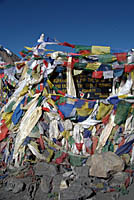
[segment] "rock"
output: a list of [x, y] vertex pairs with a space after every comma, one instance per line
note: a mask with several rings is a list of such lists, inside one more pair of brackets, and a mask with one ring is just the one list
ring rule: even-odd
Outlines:
[[125, 172], [119, 172], [115, 174], [114, 173], [113, 177], [109, 182], [110, 186], [114, 187], [125, 183], [125, 180], [130, 176]]
[[93, 193], [92, 189], [91, 189], [88, 187], [81, 185], [82, 184], [78, 181], [80, 180], [75, 180], [77, 181], [74, 181], [72, 185], [68, 188], [60, 192], [60, 198], [63, 200], [69, 200], [84, 199], [82, 200], [89, 198]]
[[86, 160], [86, 165], [90, 167], [91, 167], [91, 157], [88, 157], [87, 162]]
[[5, 190], [8, 191], [12, 191], [15, 186], [15, 183], [13, 178], [7, 180]]
[[33, 200], [35, 196], [36, 192], [38, 188], [38, 183], [36, 182], [34, 183], [29, 183], [26, 187], [27, 191], [24, 197], [24, 199], [29, 200]]
[[15, 183], [15, 186], [12, 192], [14, 193], [18, 193], [24, 190], [25, 186], [25, 184], [23, 182], [19, 181]]
[[118, 200], [120, 196], [120, 194], [119, 193], [115, 193], [113, 194], [112, 195], [112, 200]]
[[53, 177], [58, 173], [57, 166], [55, 165], [50, 164], [43, 162], [38, 162], [34, 167], [35, 175], [42, 176], [42, 175], [45, 176], [49, 175], [49, 176]]
[[90, 172], [90, 176], [92, 176], [106, 178], [109, 176], [109, 173], [113, 173], [123, 171], [124, 169], [124, 161], [118, 156], [114, 153], [109, 151], [110, 152], [105, 152], [98, 154], [96, 154], [92, 155], [91, 160], [91, 167], [89, 171]]
[[81, 185], [85, 187], [85, 186], [90, 188], [91, 187], [92, 179], [88, 177], [79, 177], [79, 179], [78, 179], [81, 183]]
[[80, 167], [82, 166], [78, 167], [74, 167], [76, 168], [74, 169], [78, 177], [88, 177], [89, 173], [89, 167], [86, 165], [84, 166]]
[[42, 199], [46, 200], [50, 200], [50, 198], [48, 198], [48, 194], [43, 192], [42, 191], [40, 187], [39, 188], [36, 193], [34, 199], [35, 200], [44, 200]]
[[106, 200], [120, 200], [118, 199], [123, 200], [124, 199], [125, 200], [126, 199], [126, 196], [124, 196], [125, 198], [121, 199], [123, 198], [119, 198], [120, 194], [115, 192], [108, 193], [110, 192], [107, 193], [97, 192], [95, 198], [97, 200], [103, 200], [101, 199]]
[[52, 177], [48, 176], [43, 176], [43, 178], [41, 178], [41, 182], [40, 187], [42, 191], [42, 192], [47, 193], [49, 193], [51, 189], [51, 185]]
[[60, 185], [63, 178], [61, 174], [57, 174], [54, 178], [53, 176], [52, 187], [52, 192], [59, 192], [60, 190]]
[[25, 184], [21, 181], [17, 179], [13, 178], [11, 178], [7, 181], [6, 185], [6, 189], [5, 187], [6, 191], [12, 191], [14, 193], [18, 193], [24, 190], [25, 188]]

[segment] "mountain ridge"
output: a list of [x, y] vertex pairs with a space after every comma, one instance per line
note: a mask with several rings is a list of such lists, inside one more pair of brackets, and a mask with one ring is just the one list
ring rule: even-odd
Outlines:
[[15, 62], [20, 60], [20, 58], [18, 56], [8, 49], [3, 47], [4, 46], [0, 45], [0, 63], [3, 62], [1, 63], [7, 62], [5, 63], [13, 64]]

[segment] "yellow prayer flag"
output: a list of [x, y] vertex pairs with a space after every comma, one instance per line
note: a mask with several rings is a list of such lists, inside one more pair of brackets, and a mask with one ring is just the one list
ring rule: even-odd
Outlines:
[[106, 54], [110, 54], [110, 47], [104, 46], [92, 46], [91, 51], [91, 53], [95, 55]]
[[96, 62], [92, 63], [88, 63], [86, 66], [86, 69], [95, 70], [97, 70], [101, 64], [100, 62]]
[[33, 50], [33, 48], [25, 46], [23, 47], [26, 48], [28, 50]]

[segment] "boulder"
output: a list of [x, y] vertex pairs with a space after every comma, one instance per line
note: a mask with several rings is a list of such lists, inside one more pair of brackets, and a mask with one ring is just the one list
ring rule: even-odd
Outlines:
[[71, 200], [82, 199], [86, 199], [92, 196], [93, 194], [93, 190], [87, 185], [83, 185], [80, 180], [81, 179], [76, 179], [68, 188], [60, 192], [60, 196], [62, 200]]
[[78, 177], [88, 177], [89, 173], [89, 169], [87, 165], [84, 166], [76, 167], [74, 169]]
[[109, 176], [109, 173], [113, 173], [120, 172], [124, 170], [124, 165], [125, 165], [123, 160], [113, 152], [112, 152], [108, 151], [110, 152], [105, 152], [98, 154], [96, 154], [92, 155], [91, 160], [91, 166], [89, 172], [91, 177], [92, 176], [106, 178], [110, 177]]
[[45, 162], [38, 162], [34, 167], [35, 175], [39, 176], [43, 176], [41, 175], [45, 176], [50, 175], [48, 176], [54, 177], [56, 174], [57, 176], [58, 170], [56, 165], [49, 164]]
[[12, 191], [13, 193], [17, 193], [22, 192], [25, 188], [25, 183], [22, 181], [15, 178], [9, 178], [7, 181], [5, 189], [7, 191]]
[[110, 186], [115, 187], [120, 185], [124, 183], [125, 183], [125, 181], [129, 178], [129, 174], [125, 172], [117, 172], [117, 173], [113, 175], [113, 177], [109, 182]]
[[55, 192], [59, 192], [60, 190], [61, 181], [63, 180], [62, 174], [57, 174], [57, 175], [53, 177], [52, 186], [52, 192], [54, 193]]
[[43, 176], [41, 179], [41, 184], [40, 185], [42, 192], [47, 193], [49, 193], [51, 189], [51, 185], [52, 177], [48, 176]]

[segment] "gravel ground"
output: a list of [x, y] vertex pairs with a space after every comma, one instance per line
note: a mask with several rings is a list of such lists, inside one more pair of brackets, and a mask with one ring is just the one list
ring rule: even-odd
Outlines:
[[[134, 199], [134, 184], [133, 184], [128, 188], [129, 192], [127, 195], [123, 195], [118, 193], [111, 192], [113, 193], [98, 193], [92, 197], [87, 199], [88, 200], [127, 200], [125, 199], [130, 200]], [[0, 200], [29, 200], [31, 199], [26, 196], [26, 192], [25, 190], [16, 194], [14, 194], [14, 193], [10, 191], [6, 191], [6, 188], [2, 187], [0, 189]], [[50, 200], [48, 199], [52, 200], [57, 200], [59, 199], [49, 198], [48, 197], [48, 195], [43, 193], [40, 189], [38, 189], [34, 198], [34, 200]], [[61, 198], [60, 200], [62, 200]]]

